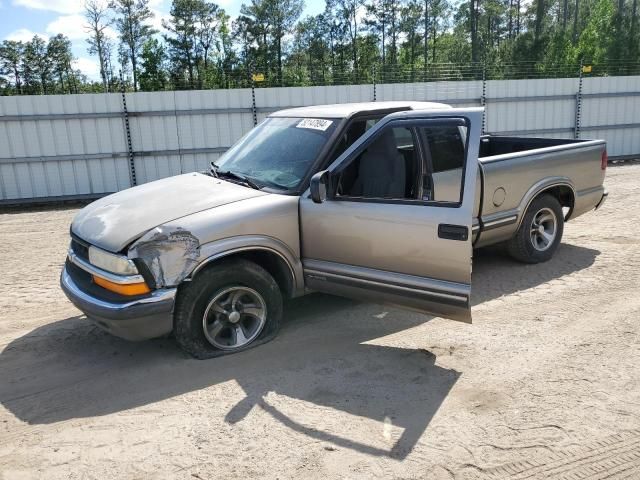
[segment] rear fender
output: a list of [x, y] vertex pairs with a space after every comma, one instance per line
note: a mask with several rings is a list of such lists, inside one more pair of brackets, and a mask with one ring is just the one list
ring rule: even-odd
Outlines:
[[[531, 187], [527, 192], [521, 201], [518, 207], [518, 216], [516, 230], [520, 227], [525, 214], [531, 203], [535, 198], [546, 191], [556, 187], [568, 187], [571, 191], [575, 201], [575, 189], [571, 181], [568, 177], [563, 177], [559, 176], [557, 177], [550, 177], [542, 179]], [[568, 213], [567, 220], [571, 213], [571, 212]]]

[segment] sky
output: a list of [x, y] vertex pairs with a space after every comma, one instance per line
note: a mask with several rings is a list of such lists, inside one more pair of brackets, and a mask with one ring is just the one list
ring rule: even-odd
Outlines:
[[[77, 59], [75, 66], [90, 78], [94, 80], [99, 80], [99, 71], [96, 59], [87, 53], [86, 33], [83, 27], [85, 20], [83, 16], [84, 0], [0, 0], [0, 39], [29, 41], [35, 34], [47, 39], [59, 33], [66, 35], [72, 42], [74, 55]], [[171, 0], [150, 0], [150, 5], [155, 15], [153, 23], [156, 28], [160, 30], [162, 18], [167, 16], [171, 5]], [[218, 0], [217, 3], [231, 15], [232, 19], [238, 15], [242, 2], [248, 3], [248, 0]], [[324, 0], [306, 0], [303, 16], [320, 13], [324, 8]], [[115, 31], [109, 33], [115, 37]]]

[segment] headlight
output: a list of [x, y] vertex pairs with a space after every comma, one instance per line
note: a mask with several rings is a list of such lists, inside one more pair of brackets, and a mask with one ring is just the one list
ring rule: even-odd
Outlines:
[[105, 251], [91, 245], [88, 250], [89, 262], [96, 267], [114, 273], [124, 275], [135, 275], [139, 273], [133, 261], [122, 256], [113, 254]]

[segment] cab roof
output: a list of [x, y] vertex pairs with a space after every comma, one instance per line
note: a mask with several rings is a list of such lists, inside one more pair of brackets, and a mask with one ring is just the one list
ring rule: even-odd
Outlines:
[[385, 111], [416, 110], [432, 110], [447, 109], [451, 108], [448, 104], [432, 102], [402, 101], [385, 101], [383, 102], [369, 102], [319, 105], [291, 108], [278, 111], [268, 115], [271, 117], [289, 117], [312, 118], [316, 117], [325, 118], [349, 118], [357, 114], [364, 114]]

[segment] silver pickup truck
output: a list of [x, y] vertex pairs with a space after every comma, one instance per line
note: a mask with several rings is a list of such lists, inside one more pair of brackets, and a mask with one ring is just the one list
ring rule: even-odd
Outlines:
[[382, 102], [293, 108], [274, 113], [235, 144], [204, 173], [184, 174], [128, 189], [93, 202], [78, 213], [71, 226], [71, 243], [60, 284], [70, 300], [99, 326], [116, 335], [135, 341], [173, 333], [182, 348], [199, 359], [239, 351], [274, 337], [283, 314], [283, 300], [316, 291], [389, 304], [470, 323], [471, 264], [473, 248], [502, 242], [518, 261], [536, 263], [550, 259], [561, 240], [564, 222], [599, 207], [608, 196], [603, 186], [607, 161], [605, 141], [481, 136], [482, 108], [452, 108], [443, 104], [419, 102]]

